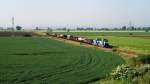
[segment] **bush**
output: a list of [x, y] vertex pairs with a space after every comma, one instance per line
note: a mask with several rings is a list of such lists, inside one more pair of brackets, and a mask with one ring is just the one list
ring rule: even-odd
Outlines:
[[128, 62], [130, 65], [137, 66], [138, 64], [138, 66], [142, 64], [150, 64], [150, 55], [140, 55], [142, 56], [134, 57], [128, 60]]
[[149, 81], [150, 77], [150, 64], [146, 64], [141, 66], [135, 67], [127, 65], [123, 65], [119, 66], [114, 70], [113, 71], [111, 74], [111, 77], [101, 81], [94, 83], [97, 84], [150, 84], [150, 79]]
[[132, 80], [132, 84], [150, 84], [150, 72], [147, 73], [142, 76], [136, 77]]
[[140, 56], [136, 58], [135, 59], [136, 63], [139, 64], [150, 64], [150, 55], [144, 55]]
[[122, 66], [118, 66], [115, 70], [112, 71], [111, 76], [113, 79], [122, 80], [129, 80], [134, 77], [138, 75], [138, 72], [136, 71], [137, 70], [128, 65], [120, 65]]
[[32, 37], [32, 35], [30, 34], [25, 34], [24, 37]]
[[104, 34], [100, 35], [103, 36], [107, 36]]
[[147, 30], [146, 28], [145, 32], [149, 32], [148, 28]]
[[139, 74], [140, 72], [140, 75], [142, 75], [148, 72], [150, 72], [150, 64], [146, 64], [148, 65], [144, 65], [139, 68], [138, 69]]
[[115, 48], [113, 48], [112, 51], [115, 52], [118, 50]]
[[129, 35], [133, 35], [133, 33], [129, 33]]

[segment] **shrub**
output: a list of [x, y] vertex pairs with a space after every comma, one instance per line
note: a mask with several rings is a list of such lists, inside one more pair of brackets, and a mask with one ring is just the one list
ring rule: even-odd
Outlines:
[[32, 35], [30, 34], [25, 34], [24, 37], [32, 37]]
[[150, 84], [150, 72], [147, 73], [142, 76], [136, 77], [132, 80], [132, 84]]
[[149, 32], [149, 29], [146, 29], [145, 32]]
[[148, 72], [150, 72], [150, 64], [146, 64], [148, 65], [144, 65], [139, 68], [138, 69], [139, 74], [140, 72], [140, 75], [142, 75]]
[[150, 64], [150, 55], [144, 55], [137, 57], [135, 60], [137, 64]]
[[113, 48], [112, 51], [115, 52], [118, 50], [115, 48]]
[[133, 35], [133, 33], [129, 33], [129, 35]]
[[115, 70], [112, 71], [111, 76], [113, 79], [122, 80], [129, 80], [134, 77], [138, 75], [138, 72], [136, 71], [137, 70], [128, 65], [120, 65], [122, 66], [118, 66]]
[[105, 34], [100, 35], [103, 36], [105, 36]]

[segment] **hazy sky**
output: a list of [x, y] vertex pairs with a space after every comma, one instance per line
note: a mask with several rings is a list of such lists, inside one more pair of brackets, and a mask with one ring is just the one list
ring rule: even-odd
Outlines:
[[0, 26], [10, 26], [11, 24], [11, 17], [14, 16], [16, 25], [20, 25], [28, 27], [35, 26], [65, 26], [70, 27], [83, 26], [87, 26], [108, 27], [119, 27], [125, 25], [129, 26], [129, 21], [131, 20], [133, 25], [138, 26], [150, 26], [150, 0], [0, 0]]

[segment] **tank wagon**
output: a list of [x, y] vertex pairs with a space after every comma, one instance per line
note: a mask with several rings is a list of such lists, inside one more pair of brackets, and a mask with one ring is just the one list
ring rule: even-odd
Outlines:
[[107, 39], [103, 39], [99, 38], [95, 39], [89, 39], [82, 37], [75, 36], [71, 35], [67, 35], [52, 33], [47, 33], [48, 37], [49, 36], [65, 39], [75, 41], [88, 44], [100, 47], [106, 48], [110, 48], [110, 47], [109, 43]]

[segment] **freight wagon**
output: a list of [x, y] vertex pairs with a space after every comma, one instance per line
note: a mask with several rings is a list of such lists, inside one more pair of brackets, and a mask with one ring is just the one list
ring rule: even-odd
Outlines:
[[51, 34], [49, 33], [46, 34], [53, 37], [63, 38], [64, 39], [71, 40], [79, 42], [88, 44], [98, 46], [99, 47], [110, 48], [110, 47], [109, 43], [107, 39], [103, 39], [99, 38], [95, 39], [88, 39], [83, 37], [79, 37], [71, 35], [67, 35], [52, 33]]

